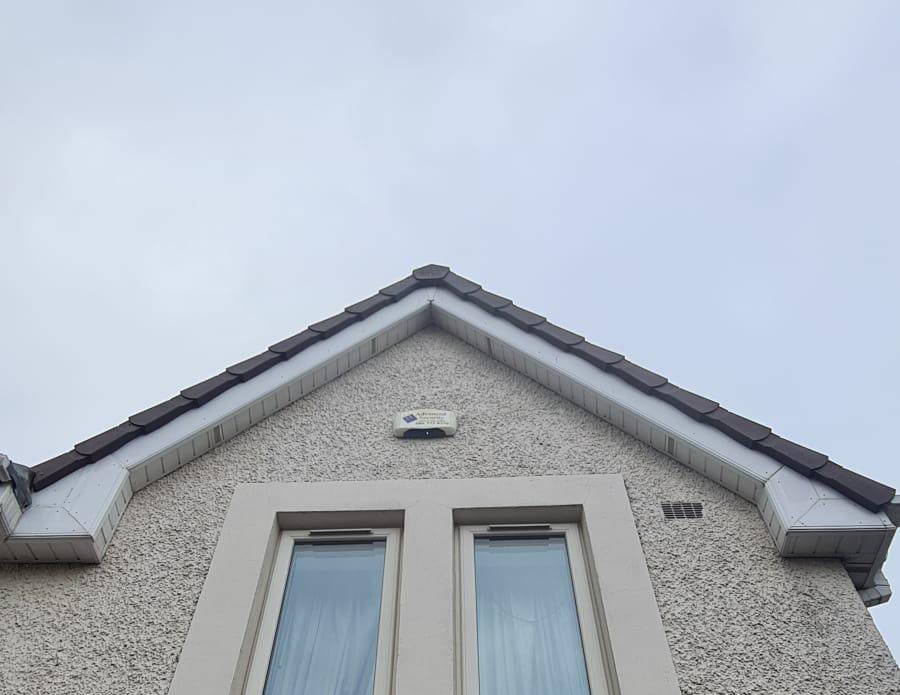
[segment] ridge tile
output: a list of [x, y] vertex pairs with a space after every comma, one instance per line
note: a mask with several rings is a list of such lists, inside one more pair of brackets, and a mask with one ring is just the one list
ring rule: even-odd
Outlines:
[[506, 298], [489, 292], [483, 289], [479, 289], [472, 293], [468, 294], [465, 298], [483, 309], [492, 313], [496, 313], [498, 309], [507, 306], [511, 304], [511, 300]]
[[392, 297], [396, 300], [401, 299], [420, 287], [422, 285], [413, 276], [409, 276], [379, 290], [380, 294]]
[[706, 422], [732, 438], [750, 448], [757, 442], [767, 437], [772, 433], [770, 428], [733, 413], [720, 407], [716, 410], [704, 415]]
[[230, 388], [240, 382], [240, 378], [227, 372], [223, 372], [204, 381], [187, 388], [181, 391], [179, 394], [191, 400], [196, 401], [197, 405], [203, 405]]
[[564, 350], [569, 350], [574, 346], [584, 341], [584, 337], [553, 324], [546, 321], [531, 328], [531, 332], [557, 347]]
[[286, 360], [293, 357], [310, 345], [321, 340], [321, 335], [306, 328], [305, 330], [270, 346], [269, 349], [272, 352], [283, 354]]
[[278, 353], [267, 350], [259, 354], [228, 367], [226, 372], [238, 377], [243, 381], [249, 380], [274, 366], [285, 359], [284, 353]]
[[324, 338], [330, 337], [360, 319], [359, 315], [349, 313], [345, 311], [341, 313], [310, 325], [309, 329], [318, 333]]
[[785, 439], [775, 434], [770, 435], [754, 443], [753, 447], [760, 451], [808, 477], [816, 470], [827, 464], [828, 459], [826, 455]]
[[705, 415], [715, 410], [719, 407], [718, 403], [681, 388], [668, 382], [654, 389], [658, 397], [694, 419], [702, 422]]
[[586, 341], [571, 347], [569, 351], [579, 357], [585, 360], [604, 371], [607, 371], [610, 365], [620, 362], [625, 359], [623, 355], [606, 349]]
[[33, 490], [38, 491], [47, 487], [66, 476], [78, 470], [91, 462], [88, 457], [75, 451], [71, 450], [34, 466], [31, 470], [35, 473], [32, 484]]
[[345, 312], [353, 314], [359, 315], [361, 319], [366, 318], [382, 308], [396, 301], [390, 296], [379, 293], [360, 301], [345, 308]]
[[666, 378], [631, 362], [626, 359], [624, 359], [608, 366], [608, 371], [616, 375], [645, 393], [652, 394], [654, 390], [667, 383]]
[[481, 289], [480, 285], [471, 281], [450, 271], [441, 281], [442, 285], [459, 296], [465, 297]]
[[812, 477], [824, 483], [872, 512], [877, 512], [891, 501], [896, 493], [895, 489], [854, 472], [832, 462], [828, 461], [824, 466], [813, 471]]
[[447, 275], [450, 271], [449, 267], [435, 264], [430, 264], [425, 266], [418, 268], [413, 271], [413, 277], [420, 282], [426, 285], [435, 285]]
[[85, 456], [92, 462], [96, 461], [121, 447], [143, 433], [143, 428], [127, 421], [108, 430], [76, 444], [74, 448], [76, 452]]
[[143, 428], [144, 433], [149, 433], [168, 423], [180, 415], [197, 406], [196, 402], [179, 395], [173, 398], [144, 410], [129, 417], [129, 421], [136, 426]]
[[531, 331], [534, 326], [544, 323], [546, 318], [535, 313], [524, 309], [513, 304], [510, 304], [497, 310], [497, 314], [501, 316], [518, 327], [527, 331]]

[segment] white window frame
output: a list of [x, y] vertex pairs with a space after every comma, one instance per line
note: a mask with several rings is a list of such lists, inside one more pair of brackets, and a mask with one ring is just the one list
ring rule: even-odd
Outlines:
[[584, 553], [578, 523], [550, 524], [534, 523], [530, 524], [462, 525], [457, 527], [459, 554], [460, 636], [459, 652], [461, 656], [461, 675], [462, 695], [480, 695], [479, 673], [475, 573], [474, 540], [479, 537], [504, 538], [547, 536], [564, 537], [575, 599], [576, 609], [589, 687], [591, 695], [608, 695], [606, 670], [603, 663], [603, 651], [584, 558]]
[[458, 526], [510, 524], [578, 524], [584, 553], [583, 557], [606, 669], [609, 695], [636, 693], [680, 695], [676, 673], [621, 474], [504, 478], [243, 484], [236, 487], [169, 690], [169, 695], [243, 695], [278, 551], [285, 531], [329, 529], [400, 528], [398, 587], [394, 616], [391, 695], [461, 695]]
[[244, 692], [245, 695], [263, 695], [282, 607], [295, 546], [298, 541], [326, 544], [344, 541], [385, 541], [385, 549], [373, 695], [389, 695], [391, 690], [393, 641], [398, 583], [400, 530], [395, 528], [376, 529], [292, 530], [282, 532], [275, 557], [258, 628]]

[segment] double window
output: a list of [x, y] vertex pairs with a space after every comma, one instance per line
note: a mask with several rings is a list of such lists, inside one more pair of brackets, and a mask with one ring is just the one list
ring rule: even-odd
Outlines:
[[169, 692], [173, 695], [610, 695], [629, 693], [677, 694], [678, 684], [622, 479], [614, 475], [502, 479], [256, 484], [237, 487]]
[[[606, 692], [600, 644], [577, 524], [458, 526], [458, 595], [462, 684], [464, 695], [599, 695]], [[246, 690], [247, 695], [387, 695], [390, 691], [400, 529], [288, 531], [282, 535], [261, 620]]]

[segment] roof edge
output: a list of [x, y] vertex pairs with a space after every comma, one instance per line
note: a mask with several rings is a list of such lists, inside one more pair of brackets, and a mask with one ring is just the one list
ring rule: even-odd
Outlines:
[[[7, 543], [0, 542], [0, 561], [98, 562], [133, 491], [166, 474], [432, 322], [644, 442], [757, 505], [782, 555], [845, 557], [855, 565], [847, 568], [858, 587], [869, 588], [895, 529], [885, 513], [869, 511], [820, 482], [803, 475], [756, 448], [748, 447], [719, 428], [692, 417], [676, 404], [648, 389], [639, 388], [613, 371], [601, 369], [572, 350], [570, 334], [558, 335], [555, 343], [537, 332], [522, 330], [518, 324], [441, 285], [418, 287], [329, 337], [315, 339], [296, 354], [209, 399], [206, 403], [184, 412], [156, 430], [133, 439], [95, 463], [70, 474], [71, 486], [51, 486], [35, 494], [35, 505]], [[91, 546], [75, 551], [77, 558], [61, 559], [74, 538], [61, 527], [63, 518], [47, 516], [64, 512], [72, 519], [85, 519], [92, 529]], [[797, 524], [816, 495], [829, 498], [827, 519]], [[825, 533], [846, 535], [846, 552], [828, 541], [807, 549], [802, 542]], [[876, 534], [880, 551], [861, 555], [857, 550], [864, 534]], [[597, 360], [616, 360], [616, 355], [600, 349], [592, 354]], [[711, 402], [696, 396], [690, 407], [709, 410]], [[97, 490], [90, 495], [70, 494], [75, 488]], [[59, 529], [48, 536], [42, 529]]]
[[312, 324], [305, 330], [248, 359], [226, 368], [222, 373], [182, 390], [179, 395], [131, 416], [121, 424], [76, 444], [72, 450], [34, 466], [33, 490], [39, 491], [77, 470], [111, 453], [136, 438], [149, 433], [239, 384], [256, 377], [322, 340], [332, 336], [358, 321], [372, 315], [416, 290], [427, 287], [442, 288], [556, 347], [571, 353], [636, 388], [672, 405], [693, 419], [716, 428], [745, 447], [759, 451], [805, 476], [824, 483], [871, 511], [883, 510], [897, 493], [893, 488], [839, 466], [825, 455], [773, 433], [772, 429], [725, 409], [716, 402], [675, 385], [666, 378], [628, 360], [619, 353], [591, 344], [584, 337], [548, 322], [544, 317], [516, 306], [510, 300], [484, 291], [479, 284], [453, 273], [448, 266], [430, 264], [414, 270], [411, 275], [380, 290], [376, 295], [349, 306], [340, 314]]

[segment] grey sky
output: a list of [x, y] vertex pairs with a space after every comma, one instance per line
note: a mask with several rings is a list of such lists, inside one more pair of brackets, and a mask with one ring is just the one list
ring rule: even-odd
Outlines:
[[[498, 2], [295, 2], [185, 7], [184, 3], [7, 3], [0, 10], [0, 255], [3, 259], [0, 451], [32, 465], [371, 293], [425, 262], [439, 262], [674, 380], [874, 478], [898, 487], [896, 436], [900, 318], [898, 163], [900, 159], [900, 6], [896, 2], [586, 3]], [[900, 652], [900, 598], [871, 611], [895, 653]], [[900, 560], [887, 563], [887, 576], [900, 588]]]

